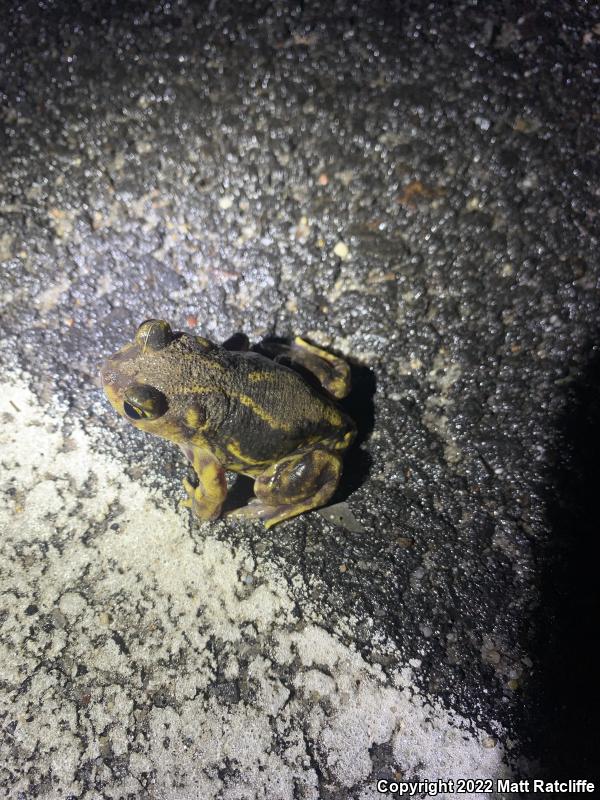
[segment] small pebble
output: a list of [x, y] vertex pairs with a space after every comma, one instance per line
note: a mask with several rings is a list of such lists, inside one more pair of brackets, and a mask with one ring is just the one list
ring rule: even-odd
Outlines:
[[335, 246], [333, 251], [336, 256], [343, 260], [347, 259], [349, 255], [349, 248], [345, 243], [340, 241]]
[[61, 612], [59, 608], [54, 608], [50, 614], [53, 624], [58, 628], [62, 628], [66, 627], [67, 623], [67, 619], [63, 613]]

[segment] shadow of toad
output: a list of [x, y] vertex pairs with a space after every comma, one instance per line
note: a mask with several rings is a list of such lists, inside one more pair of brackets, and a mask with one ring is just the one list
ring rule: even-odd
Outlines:
[[542, 553], [541, 595], [535, 623], [535, 646], [533, 654], [538, 671], [526, 700], [535, 710], [526, 732], [542, 771], [542, 776], [553, 780], [575, 778], [597, 780], [600, 772], [597, 748], [598, 692], [598, 665], [595, 649], [598, 634], [599, 568], [599, 490], [597, 464], [600, 454], [600, 357], [596, 356], [581, 379], [569, 387], [570, 400], [567, 411], [559, 421], [558, 456], [548, 501], [548, 517], [552, 533], [546, 551]]

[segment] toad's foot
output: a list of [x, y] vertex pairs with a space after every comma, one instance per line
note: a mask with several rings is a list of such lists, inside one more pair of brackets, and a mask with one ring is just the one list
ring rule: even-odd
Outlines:
[[225, 517], [250, 520], [261, 520], [267, 529], [285, 520], [301, 514], [314, 508], [315, 506], [312, 500], [299, 504], [281, 504], [274, 506], [268, 505], [256, 498], [250, 501], [246, 506], [226, 513]]

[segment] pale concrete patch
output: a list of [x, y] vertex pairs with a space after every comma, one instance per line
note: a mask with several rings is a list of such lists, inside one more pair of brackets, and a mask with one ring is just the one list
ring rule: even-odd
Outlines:
[[23, 381], [0, 386], [2, 492], [0, 496], [1, 578], [0, 678], [5, 688], [2, 694], [4, 739], [0, 749], [0, 785], [12, 796], [35, 791], [46, 797], [82, 796], [176, 798], [292, 800], [297, 797], [318, 800], [327, 788], [355, 797], [375, 797], [372, 746], [388, 744], [390, 777], [397, 770], [406, 778], [494, 777], [505, 774], [502, 747], [489, 747], [489, 736], [417, 692], [410, 667], [399, 662], [390, 677], [316, 624], [298, 630], [286, 581], [268, 565], [254, 566], [249, 553], [216, 540], [215, 534], [224, 523], [191, 526], [186, 510], [158, 508], [152, 493], [125, 476], [125, 465], [93, 450], [101, 431], [86, 433], [76, 424], [66, 437], [62, 408], [42, 408]]

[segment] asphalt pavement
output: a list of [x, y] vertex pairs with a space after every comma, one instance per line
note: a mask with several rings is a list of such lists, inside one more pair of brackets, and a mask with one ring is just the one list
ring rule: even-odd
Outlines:
[[[499, 797], [498, 778], [597, 779], [596, 693], [597, 545], [595, 460], [600, 449], [598, 381], [598, 194], [600, 14], [591, 4], [559, 2], [305, 3], [262, 2], [44, 3], [6, 4], [0, 36], [0, 160], [2, 567], [0, 573], [1, 789], [10, 798], [320, 798], [336, 800], [376, 798], [376, 781], [489, 779], [483, 793]], [[176, 447], [128, 427], [109, 407], [99, 385], [98, 366], [152, 316], [219, 342], [241, 331], [252, 341], [300, 334], [350, 360], [355, 387], [346, 405], [361, 433], [332, 510], [302, 516], [265, 532], [260, 524], [228, 520], [200, 524], [178, 505], [187, 468]]]

